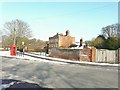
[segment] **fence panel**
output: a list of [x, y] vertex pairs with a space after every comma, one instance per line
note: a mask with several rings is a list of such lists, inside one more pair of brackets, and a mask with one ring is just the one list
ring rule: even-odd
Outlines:
[[96, 62], [107, 63], [117, 63], [117, 56], [118, 58], [117, 51], [115, 50], [110, 50], [100, 49], [96, 49]]

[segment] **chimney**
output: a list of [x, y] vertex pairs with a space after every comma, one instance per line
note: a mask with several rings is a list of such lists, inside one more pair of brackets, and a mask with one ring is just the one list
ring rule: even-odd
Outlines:
[[66, 36], [69, 36], [70, 35], [70, 31], [68, 29], [66, 32]]
[[58, 35], [60, 33], [55, 34]]
[[83, 39], [81, 37], [80, 42], [80, 46], [78, 47], [81, 47], [83, 43]]

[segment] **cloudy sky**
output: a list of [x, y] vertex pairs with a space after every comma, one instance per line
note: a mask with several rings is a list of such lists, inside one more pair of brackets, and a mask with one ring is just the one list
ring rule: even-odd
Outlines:
[[101, 28], [105, 26], [113, 24], [118, 22], [118, 3], [116, 2], [2, 2], [0, 5], [1, 6], [2, 20], [0, 27], [1, 28], [3, 28], [3, 24], [8, 21], [19, 19], [28, 23], [33, 33], [33, 37], [38, 38], [42, 40], [48, 40], [49, 38], [50, 37], [56, 34], [57, 32], [65, 34], [65, 30], [69, 30], [71, 35], [76, 38], [76, 41], [79, 41], [80, 38], [83, 38], [83, 40], [92, 40], [90, 39], [97, 37], [100, 33], [101, 35]]

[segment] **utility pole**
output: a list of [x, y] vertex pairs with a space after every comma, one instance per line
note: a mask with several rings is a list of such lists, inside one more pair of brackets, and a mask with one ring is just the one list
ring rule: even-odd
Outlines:
[[15, 23], [14, 32], [14, 43], [12, 44], [16, 45], [16, 31], [18, 28], [18, 21], [19, 23], [18, 18]]
[[16, 42], [15, 44], [16, 40], [16, 29], [14, 27], [14, 41], [13, 43], [15, 46]]

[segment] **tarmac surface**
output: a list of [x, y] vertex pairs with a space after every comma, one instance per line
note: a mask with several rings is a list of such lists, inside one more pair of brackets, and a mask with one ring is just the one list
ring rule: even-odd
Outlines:
[[12, 56], [10, 55], [10, 51], [0, 51], [0, 67], [1, 65], [0, 70], [0, 77], [2, 81], [0, 86], [0, 90], [2, 87], [4, 88], [9, 86], [9, 88], [38, 88], [38, 90], [51, 88], [55, 90], [57, 89], [55, 88], [68, 88], [77, 89], [75, 88], [82, 89], [80, 88], [87, 90], [85, 89], [96, 90], [109, 90], [107, 89], [114, 90], [118, 90], [118, 84], [119, 84], [118, 80], [120, 75], [118, 74], [120, 69], [118, 69], [119, 64], [98, 63], [88, 62], [84, 62], [67, 60], [55, 58], [44, 56], [45, 55], [44, 53], [40, 55], [40, 54], [35, 52], [33, 53], [25, 53], [25, 55], [23, 56], [18, 55], [16, 56]]
[[47, 61], [43, 59], [28, 59], [16, 58], [0, 57], [2, 58], [1, 63], [2, 61], [2, 68], [0, 73], [2, 73], [2, 77], [0, 77], [4, 80], [11, 80], [9, 79], [18, 80], [24, 82], [32, 83], [38, 85], [43, 88], [118, 88], [118, 67], [114, 67], [98, 66], [83, 65], [77, 64], [62, 63]]

